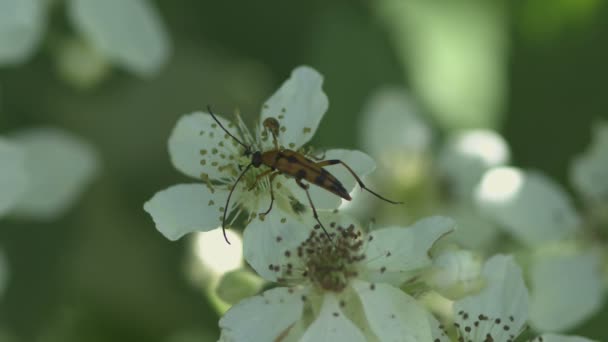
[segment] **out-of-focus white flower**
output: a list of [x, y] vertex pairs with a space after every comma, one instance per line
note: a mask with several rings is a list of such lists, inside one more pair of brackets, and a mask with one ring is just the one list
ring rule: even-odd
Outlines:
[[438, 157], [438, 167], [444, 177], [446, 178], [450, 194], [455, 196], [459, 199], [468, 201], [472, 196], [473, 190], [481, 178], [485, 171], [493, 167], [504, 165], [509, 161], [509, 149], [507, 143], [500, 135], [493, 131], [487, 130], [472, 130], [456, 134], [450, 138], [444, 145]]
[[46, 23], [45, 13], [47, 5], [45, 1], [39, 0], [0, 0], [0, 66], [5, 65], [17, 64], [29, 58], [36, 49], [43, 34]]
[[434, 133], [429, 125], [418, 113], [407, 94], [406, 89], [394, 88], [387, 88], [375, 92], [368, 101], [363, 111], [359, 135], [365, 150], [371, 154], [381, 166], [380, 172], [388, 177], [387, 182], [408, 185], [418, 183], [421, 177], [427, 176], [425, 169], [428, 163], [425, 159], [429, 157], [430, 150], [434, 139]]
[[601, 255], [599, 250], [578, 247], [566, 242], [559, 242], [535, 251], [532, 258], [528, 272], [528, 277], [530, 281], [530, 323], [537, 331], [556, 332], [570, 330], [583, 322], [601, 308], [604, 301], [604, 288], [602, 280]]
[[434, 217], [422, 220], [410, 227], [390, 227], [378, 229], [368, 234], [360, 232], [348, 217], [339, 214], [331, 224], [335, 231], [332, 241], [314, 231], [305, 241], [295, 244], [288, 240], [275, 241], [266, 248], [279, 249], [282, 258], [268, 259], [263, 270], [255, 269], [269, 280], [276, 280], [291, 287], [278, 287], [241, 302], [231, 308], [220, 321], [222, 332], [221, 341], [271, 341], [275, 340], [296, 341], [431, 341], [431, 328], [427, 318], [429, 314], [416, 300], [398, 288], [401, 284], [416, 281], [432, 262], [428, 253], [435, 242], [453, 229], [453, 220], [441, 217]]
[[147, 77], [155, 75], [166, 62], [170, 52], [170, 41], [166, 30], [159, 15], [153, 6], [146, 0], [106, 0], [102, 1], [92, 0], [68, 0], [68, 14], [74, 25], [96, 50], [114, 64], [124, 68], [140, 76]]
[[65, 213], [96, 175], [99, 167], [99, 159], [97, 153], [90, 144], [82, 139], [62, 130], [51, 128], [33, 128], [17, 132], [11, 135], [11, 141], [21, 147], [25, 153], [24, 162], [25, 174], [28, 181], [27, 189], [11, 212], [16, 215], [40, 220], [53, 219]]
[[545, 242], [560, 240], [573, 235], [579, 227], [581, 220], [573, 206], [570, 197], [561, 187], [539, 172], [529, 171], [524, 171], [511, 167], [497, 167], [486, 172], [476, 190], [475, 198], [484, 215], [494, 220], [520, 241], [529, 246], [533, 247]]
[[[87, 45], [67, 45], [62, 43], [51, 51], [56, 52], [60, 72], [69, 80], [80, 86], [91, 84], [105, 74], [107, 61], [142, 77], [154, 76], [168, 60], [171, 48], [168, 34], [155, 8], [146, 0], [132, 0], [128, 1], [114, 0], [66, 0], [68, 15], [79, 34], [87, 41]], [[49, 0], [0, 0], [0, 66], [16, 64], [27, 61], [37, 49], [44, 35], [49, 9], [53, 6]], [[77, 56], [90, 59], [85, 62], [78, 60]]]
[[592, 201], [599, 202], [608, 202], [608, 177], [605, 176], [608, 174], [608, 122], [602, 122], [595, 126], [592, 144], [588, 148], [586, 152], [574, 159], [571, 168], [570, 176], [572, 183], [583, 196]]
[[[250, 167], [252, 160], [245, 152], [267, 151], [275, 148], [269, 132], [261, 125], [264, 120], [271, 117], [279, 122], [278, 144], [288, 149], [298, 150], [311, 139], [328, 107], [328, 100], [322, 89], [323, 77], [310, 67], [297, 67], [290, 77], [264, 104], [261, 115], [261, 121], [254, 137], [238, 117], [235, 125], [217, 116], [222, 126], [248, 147], [243, 147], [221, 128], [210, 114], [198, 112], [184, 116], [178, 122], [169, 139], [169, 152], [174, 166], [187, 175], [202, 181], [204, 183], [180, 184], [159, 192], [143, 206], [152, 217], [159, 231], [168, 239], [175, 240], [190, 232], [212, 230], [222, 225], [224, 209], [228, 212], [227, 226], [244, 213], [248, 213], [248, 221], [244, 236], [244, 252], [248, 261], [255, 267], [257, 261], [276, 255], [277, 251], [267, 247], [280, 237], [286, 240], [301, 241], [309, 234], [306, 230], [286, 231], [292, 221], [308, 220], [312, 215], [305, 193], [294, 180], [281, 174], [277, 175], [272, 182], [275, 200], [272, 210], [265, 215], [270, 206], [270, 177], [256, 178], [270, 169], [266, 167]], [[371, 172], [375, 167], [374, 161], [364, 153], [357, 151], [333, 149], [325, 152], [325, 159], [339, 159], [345, 162], [361, 177]], [[320, 187], [311, 186], [309, 192], [317, 210], [337, 208], [341, 198]], [[330, 171], [342, 184], [348, 192], [355, 187], [355, 180], [345, 167], [336, 164]], [[229, 207], [225, 208], [230, 191], [238, 180]]]
[[98, 157], [96, 151], [84, 140], [62, 130], [51, 128], [33, 128], [11, 134], [6, 138], [0, 138], [0, 185], [2, 189], [0, 196], [0, 215], [9, 213], [19, 216], [42, 220], [55, 218], [61, 215], [72, 205], [83, 190], [92, 180], [96, 174], [98, 167]]

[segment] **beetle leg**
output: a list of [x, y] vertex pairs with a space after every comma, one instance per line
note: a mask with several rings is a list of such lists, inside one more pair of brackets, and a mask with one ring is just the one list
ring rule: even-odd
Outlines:
[[[319, 219], [317, 212], [309, 193], [309, 186], [308, 184], [304, 184], [300, 178], [295, 178], [296, 183], [305, 191], [311, 207], [313, 212], [313, 215], [318, 224], [331, 242], [333, 240], [332, 239], [330, 235], [325, 228]], [[314, 227], [317, 228], [319, 227]]]
[[365, 186], [365, 185], [359, 177], [347, 164], [340, 160], [336, 159], [331, 159], [333, 160], [328, 160], [322, 161], [316, 164], [318, 167], [322, 167], [331, 165], [340, 164], [344, 166], [351, 174], [356, 180], [359, 185], [362, 189], [367, 191], [375, 196], [380, 199], [392, 204], [401, 204], [404, 202], [398, 202], [390, 200], [382, 196], [370, 189]]
[[272, 186], [273, 179], [281, 172], [276, 171], [276, 172], [271, 174], [269, 178], [270, 194], [271, 200], [270, 205], [267, 211], [263, 213], [260, 213], [260, 214], [265, 216], [266, 215], [270, 212], [273, 206], [274, 200], [273, 184]]

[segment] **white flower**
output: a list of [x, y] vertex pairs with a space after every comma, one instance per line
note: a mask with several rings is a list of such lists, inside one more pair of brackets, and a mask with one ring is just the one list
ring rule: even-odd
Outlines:
[[504, 138], [494, 131], [488, 130], [468, 130], [451, 136], [442, 148], [438, 158], [437, 165], [442, 175], [449, 183], [449, 194], [454, 196], [458, 199], [469, 201], [472, 197], [473, 191], [485, 171], [492, 167], [500, 166], [506, 164], [509, 159], [509, 148]]
[[[274, 251], [264, 247], [271, 243], [279, 236], [286, 239], [291, 238], [288, 234], [301, 234], [295, 241], [300, 241], [307, 235], [307, 231], [285, 232], [284, 228], [293, 220], [298, 221], [312, 217], [310, 206], [304, 190], [292, 179], [280, 174], [268, 177], [270, 168], [252, 166], [252, 156], [244, 152], [262, 152], [275, 149], [274, 142], [262, 123], [269, 117], [278, 120], [278, 144], [284, 148], [303, 152], [302, 146], [311, 139], [328, 107], [328, 100], [322, 89], [322, 76], [310, 67], [299, 67], [294, 70], [290, 78], [264, 104], [255, 136], [251, 134], [239, 118], [234, 124], [220, 117], [216, 117], [220, 124], [208, 113], [197, 112], [181, 117], [169, 138], [169, 152], [174, 166], [185, 174], [204, 182], [176, 185], [157, 193], [144, 207], [154, 220], [159, 231], [169, 239], [175, 240], [190, 232], [211, 230], [221, 226], [225, 209], [227, 214], [226, 225], [230, 225], [244, 212], [248, 213], [248, 227], [245, 234], [245, 254], [258, 253], [273, 255]], [[361, 177], [372, 171], [375, 166], [373, 160], [362, 152], [346, 150], [327, 150], [323, 159], [341, 159]], [[309, 191], [316, 209], [334, 209], [339, 205], [341, 198], [320, 187], [312, 185]], [[354, 188], [355, 179], [341, 164], [328, 168], [349, 192]], [[225, 208], [228, 197], [234, 185], [234, 190], [229, 207]], [[270, 211], [271, 197], [271, 185], [275, 200]], [[247, 230], [260, 232], [248, 235]]]
[[53, 219], [63, 214], [73, 204], [80, 194], [95, 176], [98, 168], [98, 157], [96, 151], [86, 142], [80, 138], [61, 130], [52, 128], [33, 128], [11, 134], [6, 141], [0, 139], [0, 182], [5, 190], [0, 197], [0, 214], [8, 212], [14, 215], [37, 219]]
[[[497, 255], [486, 261], [482, 274], [485, 281], [485, 287], [478, 293], [464, 298], [453, 303], [454, 326], [457, 332], [456, 341], [484, 342], [506, 342], [515, 341], [526, 328], [525, 324], [528, 316], [528, 292], [525, 286], [521, 270], [511, 256]], [[531, 340], [531, 342], [592, 342], [582, 337], [545, 334]], [[449, 336], [445, 325], [440, 324], [433, 316], [428, 316], [433, 332], [433, 341], [440, 342], [452, 341]]]
[[295, 245], [288, 240], [276, 241], [270, 248], [279, 249], [281, 258], [267, 260], [265, 270], [255, 269], [269, 280], [276, 280], [291, 287], [279, 287], [266, 291], [261, 295], [244, 300], [231, 308], [219, 322], [222, 332], [221, 341], [271, 341], [278, 340], [295, 341], [431, 341], [431, 329], [427, 317], [429, 313], [413, 298], [399, 289], [399, 285], [416, 281], [431, 264], [429, 250], [437, 240], [453, 230], [453, 220], [441, 217], [434, 217], [422, 220], [410, 227], [389, 227], [375, 230], [369, 234], [361, 233], [345, 215], [335, 215], [336, 221], [330, 224], [336, 231], [331, 242], [322, 234], [315, 231], [303, 242]]
[[489, 341], [502, 342], [513, 341], [523, 331], [528, 315], [528, 295], [519, 266], [508, 256], [499, 255], [493, 257], [486, 262], [482, 273], [487, 284], [478, 294], [467, 297], [455, 302], [453, 309], [456, 316], [454, 324], [465, 341]]
[[475, 199], [483, 214], [499, 223], [504, 229], [530, 248], [546, 242], [560, 240], [574, 235], [579, 227], [581, 220], [574, 208], [571, 200], [567, 193], [557, 184], [540, 172], [526, 171], [511, 167], [499, 167], [491, 169], [484, 174], [476, 190]]
[[[532, 326], [540, 330], [553, 332], [571, 329], [592, 315], [600, 308], [604, 295], [600, 265], [602, 257], [592, 247], [597, 241], [582, 241], [582, 220], [574, 208], [570, 197], [560, 186], [541, 173], [525, 171], [510, 167], [493, 168], [485, 174], [476, 191], [476, 199], [483, 213], [497, 221], [505, 230], [531, 249], [529, 263], [526, 271], [531, 287], [530, 319]], [[579, 239], [582, 246], [577, 246], [574, 239]], [[575, 298], [571, 293], [578, 293]]]

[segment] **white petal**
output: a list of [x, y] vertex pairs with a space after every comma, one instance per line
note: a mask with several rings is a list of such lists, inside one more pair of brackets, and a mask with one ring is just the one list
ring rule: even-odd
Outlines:
[[302, 292], [298, 291], [291, 292], [286, 288], [275, 288], [265, 292], [261, 295], [246, 299], [233, 306], [219, 321], [219, 326], [222, 330], [222, 336], [225, 341], [239, 342], [242, 341], [274, 341], [285, 333], [294, 324], [299, 320], [302, 314], [303, 307]]
[[221, 227], [222, 218], [225, 201], [228, 191], [224, 190], [216, 190], [212, 193], [207, 186], [200, 184], [180, 184], [168, 188], [155, 194], [151, 199], [144, 204], [144, 210], [152, 216], [158, 230], [167, 238], [174, 241], [188, 233], [196, 231], [208, 231], [216, 228]]
[[585, 196], [592, 200], [596, 201], [600, 200], [608, 202], [608, 178], [604, 176], [608, 173], [608, 122], [600, 122], [594, 129], [593, 141], [585, 153], [577, 157], [573, 162], [570, 175], [574, 186]]
[[45, 13], [45, 5], [44, 1], [38, 0], [0, 0], [0, 65], [7, 64], [14, 64], [23, 62], [31, 56], [37, 47], [42, 35], [45, 24], [44, 11]]
[[459, 201], [461, 203], [455, 203], [441, 212], [455, 221], [458, 229], [445, 238], [451, 241], [455, 241], [460, 246], [464, 248], [476, 250], [486, 250], [497, 238], [501, 232], [493, 221], [489, 219], [480, 216], [479, 211], [475, 208], [463, 203]]
[[[349, 166], [358, 177], [362, 178], [371, 173], [375, 168], [375, 162], [371, 157], [364, 153], [357, 150], [332, 149], [325, 152], [324, 160], [336, 159], [340, 160]], [[334, 194], [329, 191], [314, 184], [310, 184], [309, 190], [313, 203], [317, 210], [322, 209], [333, 209], [338, 208], [342, 200], [340, 197]], [[356, 184], [356, 180], [346, 167], [340, 164], [323, 167], [333, 175], [343, 186], [348, 193], [352, 192]], [[289, 181], [285, 183], [291, 190], [293, 195], [303, 204], [309, 208], [309, 202], [304, 190], [297, 185], [294, 181]], [[353, 196], [358, 195], [353, 192]], [[357, 192], [362, 190], [358, 189]]]
[[600, 258], [597, 253], [592, 251], [579, 254], [569, 254], [540, 256], [534, 260], [530, 270], [531, 297], [530, 302], [530, 322], [539, 331], [553, 332], [570, 330], [586, 320], [601, 308], [603, 301], [603, 287], [601, 275]]
[[542, 242], [562, 239], [575, 232], [580, 222], [580, 218], [574, 209], [569, 196], [559, 185], [541, 173], [532, 171], [525, 172], [515, 168], [507, 167], [500, 167], [489, 170], [483, 177], [476, 191], [476, 200], [483, 213], [498, 222], [518, 239], [527, 244], [533, 246]]
[[373, 285], [367, 282], [361, 281], [357, 281], [352, 284], [358, 294], [363, 306], [367, 320], [373, 332], [380, 341], [412, 342], [425, 341], [431, 341], [431, 328], [427, 316], [428, 312], [419, 305], [414, 298], [411, 297], [404, 292], [390, 285], [379, 283]]
[[[192, 177], [200, 179], [202, 174], [208, 175], [210, 179], [217, 180], [228, 175], [229, 170], [221, 171], [217, 168], [227, 164], [235, 164], [234, 160], [229, 160], [230, 156], [237, 158], [241, 154], [236, 146], [236, 142], [221, 129], [208, 113], [196, 112], [181, 117], [174, 128], [169, 139], [169, 152], [173, 165], [182, 172]], [[221, 117], [217, 116], [223, 127], [229, 130], [235, 137], [239, 137], [236, 128], [231, 128], [231, 123]]]
[[19, 215], [42, 219], [52, 219], [64, 213], [76, 200], [97, 174], [99, 166], [99, 158], [94, 148], [82, 139], [62, 130], [51, 128], [38, 128], [20, 132], [13, 136], [13, 141], [21, 145], [26, 151], [25, 167], [30, 181], [27, 192], [13, 212]]
[[302, 342], [357, 342], [359, 341], [364, 342], [365, 338], [363, 334], [356, 325], [345, 316], [340, 308], [338, 299], [332, 294], [325, 294], [319, 315], [310, 326], [300, 340]]
[[431, 260], [428, 253], [430, 249], [436, 241], [453, 230], [455, 225], [452, 219], [435, 216], [421, 220], [409, 227], [389, 227], [376, 230], [369, 234], [370, 240], [365, 254], [367, 262], [363, 271], [362, 277], [374, 282], [387, 282], [395, 285], [399, 285], [408, 280], [416, 277], [421, 270], [431, 265]]
[[428, 284], [442, 295], [452, 300], [461, 298], [471, 293], [479, 291], [483, 285], [483, 281], [481, 277], [482, 259], [479, 255], [467, 250], [446, 250], [433, 259], [433, 270], [426, 279]]
[[424, 152], [429, 148], [433, 140], [433, 132], [427, 122], [424, 121], [412, 104], [405, 89], [391, 88], [376, 92], [367, 102], [360, 127], [360, 134], [366, 150], [378, 158], [389, 157], [397, 150], [401, 154], [416, 154]]
[[490, 334], [494, 341], [505, 341], [516, 340], [511, 335], [518, 336], [527, 320], [528, 306], [528, 293], [519, 267], [510, 256], [498, 255], [488, 260], [484, 266], [483, 275], [486, 280], [486, 286], [480, 293], [465, 298], [454, 303], [454, 313], [457, 314], [456, 321], [459, 325], [460, 332], [464, 337], [464, 341], [485, 341], [486, 335]]
[[141, 76], [151, 76], [157, 73], [166, 62], [169, 56], [170, 49], [169, 38], [166, 30], [158, 13], [152, 5], [146, 0], [132, 0], [128, 1], [118, 0], [69, 0], [68, 12], [73, 23], [82, 34], [103, 54], [112, 61], [130, 71]]
[[279, 266], [287, 263], [285, 253], [288, 250], [292, 250], [309, 236], [312, 226], [303, 223], [289, 214], [277, 207], [264, 217], [263, 221], [258, 217], [248, 224], [244, 232], [244, 255], [246, 260], [257, 273], [266, 280], [274, 281], [283, 274], [271, 269], [270, 265]]
[[530, 341], [533, 342], [594, 342], [594, 341], [583, 337], [552, 334], [544, 334]]
[[444, 326], [429, 312], [427, 316], [428, 318], [429, 324], [431, 328], [431, 337], [433, 342], [450, 342], [451, 340]]
[[496, 132], [489, 130], [470, 130], [452, 136], [445, 145], [439, 155], [438, 166], [443, 175], [447, 179], [450, 193], [458, 198], [465, 199], [470, 199], [472, 195], [473, 190], [485, 171], [492, 167], [503, 165], [509, 161], [509, 150], [506, 141]]
[[17, 145], [8, 141], [0, 137], [0, 189], [3, 189], [0, 192], [0, 216], [4, 215], [16, 206], [26, 191], [28, 186], [28, 179], [25, 164], [25, 151]]
[[267, 101], [264, 105], [261, 116], [261, 125], [267, 117], [273, 117], [279, 121], [281, 128], [278, 138], [280, 144], [286, 148], [296, 150], [311, 139], [328, 107], [328, 99], [322, 89], [323, 77], [315, 70], [309, 67], [302, 66], [293, 70], [290, 77]]

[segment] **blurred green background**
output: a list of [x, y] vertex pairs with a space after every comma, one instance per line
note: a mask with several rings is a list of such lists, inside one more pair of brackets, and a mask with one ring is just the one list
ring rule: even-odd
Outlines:
[[[460, 25], [470, 12], [480, 10], [479, 27], [466, 28], [445, 39], [456, 48], [443, 48], [442, 59], [456, 62], [443, 68], [468, 71], [462, 76], [431, 82], [429, 87], [453, 86], [455, 95], [478, 96], [485, 88], [466, 87], [468, 81], [497, 82], [495, 104], [478, 106], [494, 119], [464, 122], [463, 126], [493, 126], [504, 134], [511, 147], [514, 165], [542, 170], [568, 187], [567, 175], [570, 159], [588, 145], [593, 122], [608, 118], [606, 88], [608, 76], [608, 6], [599, 0], [519, 1], [439, 1], [427, 8], [390, 10], [398, 1], [309, 1], [219, 2], [187, 0], [155, 1], [173, 43], [171, 59], [156, 77], [144, 80], [115, 68], [109, 76], [90, 90], [73, 87], [55, 71], [51, 36], [71, 29], [60, 6], [53, 11], [44, 46], [25, 64], [0, 70], [0, 133], [27, 127], [51, 125], [64, 128], [92, 142], [102, 157], [102, 173], [67, 215], [54, 222], [35, 222], [6, 218], [1, 221], [0, 242], [11, 272], [7, 288], [0, 301], [0, 340], [15, 341], [168, 341], [179, 333], [172, 341], [189, 341], [189, 335], [217, 339], [217, 315], [200, 289], [192, 285], [184, 271], [190, 252], [187, 238], [170, 243], [155, 228], [142, 206], [156, 191], [188, 179], [171, 166], [166, 145], [172, 127], [181, 115], [212, 104], [218, 113], [232, 113], [237, 106], [250, 124], [257, 116], [262, 102], [287, 78], [294, 67], [305, 63], [323, 73], [331, 106], [315, 137], [315, 147], [358, 147], [358, 119], [367, 98], [382, 86], [405, 86], [421, 111], [444, 132], [453, 124], [441, 118], [446, 107], [436, 106], [420, 79], [431, 66], [419, 64], [421, 60], [440, 60], [424, 55], [436, 50], [423, 43], [436, 24]], [[599, 340], [608, 340], [608, 309], [574, 332]], [[458, 33], [475, 41], [459, 52]], [[466, 60], [469, 55], [489, 60]], [[498, 76], [484, 80], [492, 72]]]

